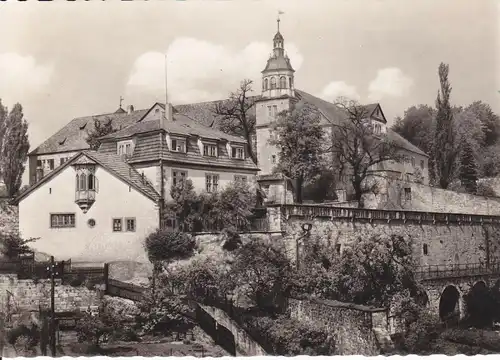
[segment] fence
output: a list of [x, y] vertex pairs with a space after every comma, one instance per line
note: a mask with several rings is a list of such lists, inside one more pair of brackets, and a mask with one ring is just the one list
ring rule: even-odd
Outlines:
[[214, 340], [216, 344], [220, 346], [225, 350], [232, 356], [236, 356], [236, 345], [234, 335], [225, 327], [217, 323], [210, 314], [209, 314], [203, 309], [198, 305], [196, 305], [196, 319], [201, 328]]
[[135, 301], [138, 301], [142, 300], [144, 292], [146, 289], [142, 287], [133, 284], [127, 283], [112, 279], [108, 279], [106, 286], [106, 294], [111, 296], [115, 296]]
[[[17, 275], [18, 279], [49, 279], [51, 276], [49, 271], [51, 264], [49, 261], [35, 261], [34, 253], [21, 254], [17, 259], [7, 260], [0, 260], [0, 274], [13, 274]], [[55, 268], [55, 273], [54, 278], [61, 279], [63, 284], [70, 284], [76, 281], [83, 283], [84, 281], [99, 282], [106, 283], [109, 271], [107, 263], [100, 267], [83, 267], [73, 266], [71, 260], [57, 262], [54, 264]]]
[[500, 275], [500, 263], [487, 264], [481, 263], [465, 263], [467, 264], [443, 265], [431, 265], [419, 267], [415, 273], [417, 279], [424, 280], [451, 278], [457, 278], [467, 276], [477, 276]]

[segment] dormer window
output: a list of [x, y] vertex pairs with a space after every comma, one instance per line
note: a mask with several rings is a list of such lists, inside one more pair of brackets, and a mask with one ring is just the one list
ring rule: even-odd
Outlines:
[[217, 157], [217, 145], [213, 144], [204, 144], [203, 147], [203, 155], [206, 156]]
[[178, 152], [185, 153], [186, 151], [186, 141], [182, 139], [171, 139], [171, 151], [174, 152]]
[[243, 147], [239, 146], [232, 146], [231, 151], [231, 157], [233, 158], [240, 159], [244, 159], [245, 157], [245, 152]]
[[118, 155], [122, 155], [131, 156], [133, 152], [133, 143], [130, 139], [129, 141], [123, 141], [118, 143], [117, 146], [117, 151]]

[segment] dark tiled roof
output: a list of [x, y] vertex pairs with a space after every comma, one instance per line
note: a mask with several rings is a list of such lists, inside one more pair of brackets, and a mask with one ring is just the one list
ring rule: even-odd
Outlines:
[[94, 117], [102, 122], [111, 119], [114, 129], [120, 129], [132, 125], [144, 116], [147, 110], [138, 110], [131, 113], [130, 115], [124, 112], [113, 113], [91, 116], [80, 117], [74, 119], [32, 151], [30, 155], [50, 153], [61, 152], [76, 151], [90, 148], [86, 141], [89, 131], [94, 130]]
[[289, 58], [284, 56], [279, 56], [275, 57], [273, 56], [268, 59], [265, 69], [261, 72], [265, 72], [279, 70], [287, 70], [294, 71], [294, 70], [291, 65]]
[[[175, 163], [179, 163], [197, 165], [202, 165], [222, 168], [243, 169], [257, 171], [257, 167], [249, 157], [243, 160], [230, 158], [225, 145], [219, 144], [219, 157], [216, 158], [212, 157], [202, 156], [195, 138], [188, 138], [187, 144], [187, 153], [182, 153], [170, 152], [165, 141], [163, 141], [158, 133], [138, 137], [133, 155], [129, 158], [128, 162], [132, 164], [157, 160], [161, 159]], [[109, 152], [117, 150], [113, 149]]]
[[[333, 124], [334, 125], [339, 123], [346, 118], [345, 112], [334, 104], [326, 101], [300, 90], [295, 90], [297, 98], [299, 99], [298, 106], [301, 103], [306, 103], [311, 105], [318, 109], [326, 119], [322, 124], [325, 125]], [[392, 130], [388, 128], [387, 133], [388, 138], [398, 146], [402, 148], [427, 157], [428, 155]], [[366, 107], [368, 113], [372, 114], [379, 104], [374, 104], [363, 105]]]
[[[134, 168], [123, 160], [120, 155], [99, 152], [88, 150], [81, 151], [64, 164], [48, 174], [27, 189], [14, 200], [18, 202], [27, 196], [33, 191], [50, 179], [54, 177], [67, 167], [73, 165], [78, 164], [81, 157], [86, 157], [98, 164], [123, 181], [142, 193], [146, 196], [155, 201], [159, 200], [160, 196], [151, 183], [134, 169]], [[84, 163], [88, 163], [87, 159]]]
[[[229, 135], [215, 128], [210, 127], [200, 123], [182, 114], [178, 113], [174, 115], [174, 121], [165, 121], [165, 128], [169, 133], [188, 136], [192, 135], [197, 136], [215, 139], [224, 139], [235, 142], [246, 143], [246, 140], [240, 137]], [[120, 131], [108, 135], [102, 138], [105, 139], [117, 139], [129, 137], [133, 135], [149, 132], [151, 131], [160, 130], [160, 120], [148, 120], [146, 121], [142, 121]]]

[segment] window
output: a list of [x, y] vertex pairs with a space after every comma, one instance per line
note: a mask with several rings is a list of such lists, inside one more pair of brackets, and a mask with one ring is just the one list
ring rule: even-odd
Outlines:
[[411, 157], [411, 164], [414, 168], [415, 166], [415, 158], [413, 157]]
[[264, 90], [267, 90], [268, 88], [268, 79], [265, 79], [264, 82]]
[[183, 182], [187, 176], [187, 172], [185, 171], [174, 170], [173, 172], [172, 170], [172, 181], [174, 186], [181, 182]]
[[65, 163], [66, 159], [67, 158], [60, 158], [60, 165], [63, 165]]
[[37, 160], [37, 167], [42, 167], [42, 160]]
[[125, 154], [125, 148], [123, 144], [122, 144], [118, 146], [118, 154], [121, 155]]
[[243, 147], [232, 147], [232, 158], [243, 159], [244, 159], [245, 156], [244, 149]]
[[82, 173], [83, 174], [77, 175], [77, 183], [78, 181], [77, 190], [80, 191], [87, 190], [87, 178], [86, 174]]
[[54, 169], [54, 159], [49, 159], [48, 162], [49, 169], [52, 170]]
[[122, 230], [122, 219], [120, 218], [116, 218], [112, 220], [113, 232], [121, 232]]
[[404, 193], [406, 202], [407, 201], [411, 201], [411, 188], [404, 188]]
[[155, 110], [155, 113], [159, 113], [160, 111], [159, 107], [158, 109], [157, 107]]
[[271, 106], [267, 106], [268, 110], [268, 116], [272, 116], [272, 107]]
[[274, 105], [273, 108], [273, 116], [276, 117], [278, 113], [277, 105]]
[[134, 218], [127, 218], [126, 221], [126, 231], [129, 232], [135, 232], [136, 230], [136, 219]]
[[186, 144], [184, 140], [176, 139], [172, 139], [171, 142], [171, 151], [176, 152], [182, 152], [182, 153], [186, 152], [185, 147]]
[[125, 151], [126, 155], [131, 155], [131, 144], [126, 144], [125, 147]]
[[283, 75], [281, 78], [280, 76], [280, 88], [284, 89], [285, 87], [286, 89], [286, 79]]
[[67, 214], [51, 214], [50, 216], [51, 224], [51, 228], [71, 228], [75, 227], [75, 214], [73, 213], [69, 213]]
[[341, 252], [341, 244], [335, 244], [335, 249], [337, 254], [340, 254]]
[[271, 89], [276, 89], [276, 78], [274, 77], [271, 78], [271, 83], [270, 85]]
[[96, 190], [96, 179], [94, 175], [93, 174], [89, 174], [88, 177], [88, 190]]
[[423, 159], [422, 161], [421, 159], [420, 164], [421, 169], [424, 169], [425, 163]]
[[212, 144], [205, 144], [203, 147], [204, 156], [208, 156], [215, 157], [217, 156], [217, 146]]
[[235, 182], [237, 182], [246, 183], [247, 181], [247, 176], [237, 175], [235, 175], [234, 178]]
[[410, 182], [411, 181], [411, 177], [410, 174], [405, 174], [405, 178], [406, 182]]
[[423, 253], [424, 255], [428, 255], [428, 244], [423, 244]]
[[272, 164], [275, 164], [276, 162], [276, 155], [272, 155], [271, 160]]
[[219, 175], [213, 174], [206, 174], [206, 191], [209, 192], [215, 192], [219, 189], [218, 188]]
[[293, 81], [291, 77], [289, 79], [289, 84], [290, 90], [293, 86]]

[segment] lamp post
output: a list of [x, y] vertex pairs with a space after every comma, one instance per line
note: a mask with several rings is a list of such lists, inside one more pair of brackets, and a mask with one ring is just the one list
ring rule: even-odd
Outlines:
[[50, 261], [50, 266], [46, 269], [50, 272], [51, 286], [51, 307], [50, 330], [50, 342], [52, 357], [56, 357], [56, 340], [55, 317], [55, 278], [58, 274], [57, 267], [58, 264], [54, 262], [54, 258], [55, 257], [51, 256]]
[[296, 266], [297, 270], [298, 270], [300, 266], [299, 253], [299, 242], [304, 238], [309, 236], [310, 235], [310, 231], [312, 228], [312, 224], [310, 223], [305, 223], [301, 225], [303, 232], [303, 234], [296, 239]]

